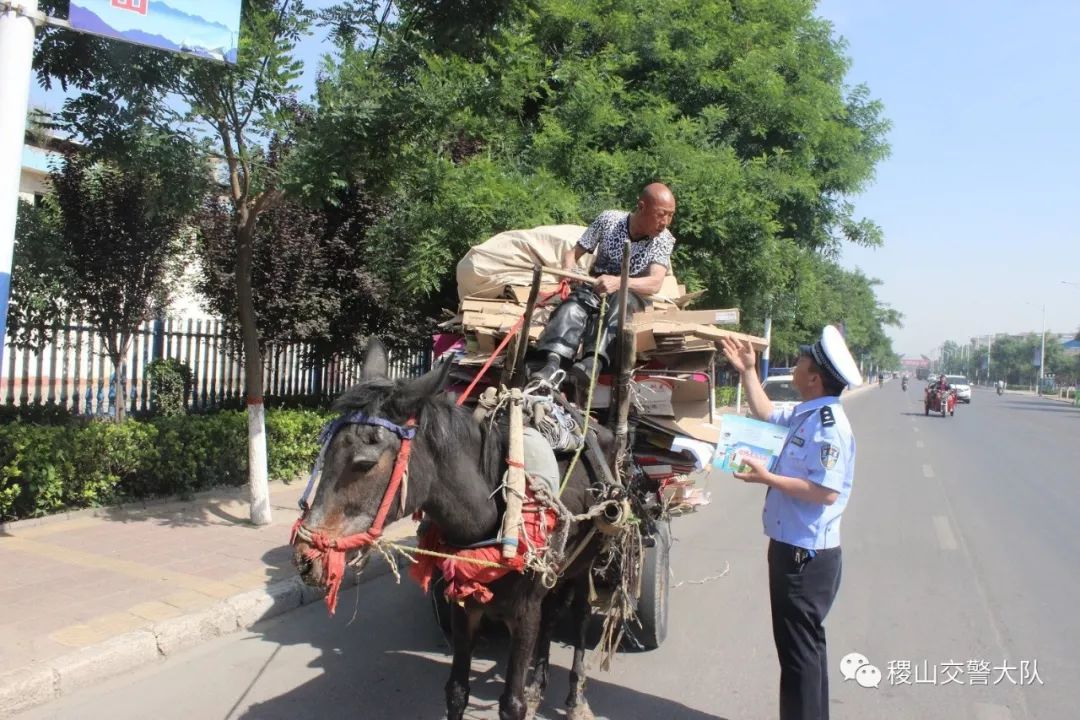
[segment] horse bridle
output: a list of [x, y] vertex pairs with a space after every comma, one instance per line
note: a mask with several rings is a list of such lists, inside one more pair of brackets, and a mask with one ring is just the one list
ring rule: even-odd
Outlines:
[[[407, 489], [407, 471], [412, 442], [416, 432], [415, 417], [410, 417], [403, 427], [381, 417], [369, 416], [362, 412], [355, 412], [332, 420], [320, 433], [320, 451], [306, 487], [299, 501], [301, 515], [292, 526], [289, 545], [295, 545], [298, 538], [309, 545], [303, 556], [309, 560], [322, 559], [324, 571], [324, 584], [327, 590], [326, 603], [331, 616], [335, 611], [338, 593], [343, 577], [346, 553], [372, 545], [381, 537], [386, 518], [400, 487], [401, 493], [401, 505], [404, 512]], [[321, 473], [326, 453], [333, 438], [340, 430], [349, 425], [365, 425], [381, 427], [398, 435], [401, 441], [390, 480], [373, 523], [366, 531], [337, 538], [330, 538], [324, 533], [312, 530], [304, 524], [310, 510], [308, 497]]]

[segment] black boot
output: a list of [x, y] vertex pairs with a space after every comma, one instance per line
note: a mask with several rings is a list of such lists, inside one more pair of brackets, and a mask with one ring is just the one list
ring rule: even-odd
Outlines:
[[[580, 389], [587, 389], [591, 383], [593, 370], [595, 364], [593, 355], [588, 355], [580, 361], [574, 364], [571, 369], [571, 374]], [[603, 364], [601, 360], [601, 371]]]
[[556, 372], [560, 369], [562, 358], [556, 353], [548, 353], [547, 360], [544, 366], [531, 374], [531, 379], [539, 379], [550, 383]]

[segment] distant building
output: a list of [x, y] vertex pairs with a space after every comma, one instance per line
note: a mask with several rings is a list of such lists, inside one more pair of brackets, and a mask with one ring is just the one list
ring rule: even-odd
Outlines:
[[22, 156], [22, 165], [19, 184], [19, 199], [32, 204], [37, 204], [45, 196], [50, 193], [49, 177], [50, 163], [58, 158], [58, 154], [52, 151], [24, 144]]

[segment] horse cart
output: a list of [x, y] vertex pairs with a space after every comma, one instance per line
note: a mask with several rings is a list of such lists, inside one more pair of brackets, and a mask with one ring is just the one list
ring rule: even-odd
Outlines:
[[[619, 303], [617, 340], [608, 377], [593, 374], [586, 383], [532, 378], [528, 345], [538, 337], [551, 308], [563, 298], [568, 285], [544, 285], [554, 261], [527, 256], [513, 283], [486, 269], [473, 274], [493, 286], [482, 292], [464, 290], [462, 265], [457, 269], [462, 306], [444, 325], [434, 347], [441, 361], [424, 378], [397, 382], [386, 379], [387, 355], [375, 341], [365, 357], [363, 381], [337, 401], [341, 416], [323, 432], [321, 452], [310, 485], [320, 477], [313, 501], [304, 492], [303, 514], [293, 527], [294, 561], [305, 581], [324, 588], [332, 611], [346, 564], [361, 564], [375, 552], [399, 551], [409, 556], [409, 572], [431, 596], [437, 620], [449, 631], [454, 660], [446, 691], [448, 718], [462, 719], [468, 700], [472, 648], [484, 617], [505, 622], [511, 633], [505, 692], [500, 699], [500, 718], [520, 720], [536, 709], [547, 683], [549, 644], [562, 614], [573, 624], [574, 655], [567, 718], [581, 720], [592, 718], [585, 696], [585, 651], [595, 645], [605, 669], [618, 648], [652, 649], [667, 636], [673, 518], [708, 502], [708, 495], [694, 484], [708, 469], [719, 433], [713, 402], [715, 343], [722, 337], [748, 337], [715, 328], [715, 324], [738, 321], [738, 311], [689, 311], [676, 302], [685, 292], [654, 299], [652, 311], [628, 317], [626, 291], [603, 301]], [[417, 547], [402, 548], [382, 540], [383, 525], [409, 515], [419, 518]], [[584, 228], [571, 228], [564, 238], [563, 252]], [[627, 287], [629, 247], [625, 247], [622, 288]], [[533, 249], [543, 244], [534, 237], [523, 246]], [[501, 259], [502, 267], [516, 269], [514, 260]]]

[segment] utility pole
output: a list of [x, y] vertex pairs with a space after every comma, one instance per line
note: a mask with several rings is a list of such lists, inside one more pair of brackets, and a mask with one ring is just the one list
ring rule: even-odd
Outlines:
[[1041, 396], [1043, 385], [1043, 381], [1045, 373], [1045, 341], [1046, 337], [1045, 316], [1045, 302], [1042, 306], [1042, 320], [1040, 360], [1038, 383], [1038, 388], [1037, 393]]
[[17, 0], [0, 6], [0, 363], [3, 359], [3, 344], [6, 337], [8, 304], [10, 291], [10, 278], [19, 195], [18, 191], [22, 165], [22, 155], [29, 98], [37, 8], [37, 0]]

